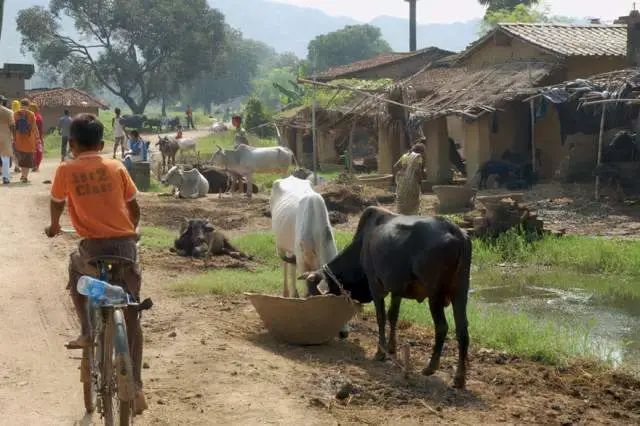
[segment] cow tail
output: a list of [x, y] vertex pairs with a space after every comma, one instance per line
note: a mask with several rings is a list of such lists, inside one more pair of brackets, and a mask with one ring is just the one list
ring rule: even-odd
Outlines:
[[451, 294], [453, 300], [460, 296], [464, 296], [465, 298], [468, 293], [470, 285], [470, 278], [472, 254], [472, 242], [470, 237], [464, 232], [462, 232], [463, 242], [458, 259], [456, 270], [454, 290], [452, 296]]

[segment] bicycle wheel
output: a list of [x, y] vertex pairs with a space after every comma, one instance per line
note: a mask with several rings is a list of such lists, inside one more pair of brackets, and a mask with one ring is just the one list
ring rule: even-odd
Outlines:
[[102, 371], [103, 382], [102, 391], [103, 413], [105, 425], [112, 426], [118, 425], [123, 426], [128, 426], [130, 421], [133, 396], [133, 383], [132, 366], [128, 348], [127, 337], [122, 312], [118, 309], [109, 311], [103, 341], [102, 356], [103, 360]]
[[87, 413], [93, 413], [97, 405], [97, 396], [99, 368], [98, 361], [101, 351], [100, 346], [101, 324], [100, 311], [91, 306], [91, 303], [88, 299], [86, 307], [88, 316], [90, 320], [91, 330], [91, 346], [83, 349], [83, 356], [81, 362], [81, 381], [83, 384], [84, 405]]

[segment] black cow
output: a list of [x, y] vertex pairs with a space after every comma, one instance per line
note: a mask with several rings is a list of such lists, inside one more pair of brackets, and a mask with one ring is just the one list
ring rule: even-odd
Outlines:
[[[247, 187], [247, 183], [238, 176], [234, 176], [229, 172], [209, 166], [198, 166], [196, 167], [209, 183], [209, 193], [216, 194], [225, 193], [232, 190], [232, 189], [241, 190], [246, 193]], [[236, 183], [242, 187], [240, 189], [232, 188], [237, 178], [241, 181]], [[258, 185], [252, 184], [252, 193], [258, 193]]]
[[[379, 347], [375, 359], [384, 360], [386, 353], [396, 353], [396, 327], [402, 298], [412, 299], [421, 302], [428, 298], [430, 311], [435, 325], [435, 344], [430, 362], [423, 372], [426, 376], [433, 374], [439, 367], [441, 353], [448, 329], [444, 308], [452, 302], [459, 349], [459, 358], [454, 381], [454, 387], [464, 387], [466, 379], [466, 364], [469, 341], [466, 309], [468, 296], [472, 247], [470, 238], [457, 226], [442, 218], [426, 218], [415, 216], [401, 216], [377, 207], [369, 207], [362, 214], [352, 243], [335, 258], [319, 271], [303, 274], [301, 278], [306, 279], [310, 292], [318, 294], [318, 286], [324, 279], [330, 293], [341, 294], [343, 290], [350, 293], [352, 298], [362, 303], [374, 301], [379, 331]], [[385, 334], [386, 323], [385, 298], [390, 292], [391, 302], [388, 313], [390, 328], [388, 346]]]
[[149, 128], [151, 130], [157, 130], [158, 132], [162, 130], [162, 119], [160, 118], [147, 118], [145, 122], [145, 127]]
[[635, 161], [639, 156], [638, 148], [635, 142], [635, 135], [627, 131], [620, 131], [615, 136], [610, 143], [603, 151], [603, 162], [626, 162]]
[[170, 130], [175, 131], [180, 124], [181, 124], [180, 119], [179, 117], [173, 117], [175, 118], [168, 119], [165, 124]]
[[492, 175], [497, 175], [499, 185], [503, 185], [510, 179], [519, 176], [519, 167], [511, 163], [506, 161], [491, 160], [484, 163], [479, 169], [476, 174], [476, 179], [479, 175], [479, 182], [478, 189], [486, 189], [488, 177]]
[[143, 128], [147, 118], [145, 115], [125, 115], [120, 118], [120, 122], [123, 127], [127, 129], [131, 129], [140, 130]]

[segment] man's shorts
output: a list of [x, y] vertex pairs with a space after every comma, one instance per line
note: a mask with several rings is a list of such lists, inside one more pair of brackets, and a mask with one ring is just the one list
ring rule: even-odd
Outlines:
[[33, 152], [24, 152], [16, 150], [15, 152], [15, 156], [19, 167], [24, 168], [31, 168], [35, 167], [35, 161]]
[[125, 137], [123, 136], [116, 136], [118, 137], [114, 137], [114, 142], [116, 147], [120, 145], [124, 145], [124, 141]]
[[132, 237], [126, 237], [124, 238], [102, 239], [85, 239], [80, 242], [77, 250], [71, 254], [69, 266], [69, 279], [67, 288], [75, 291], [78, 279], [84, 275], [97, 276], [98, 272], [95, 267], [89, 264], [90, 259], [101, 256], [114, 256], [121, 257], [132, 260], [133, 264], [122, 268], [120, 275], [123, 282], [114, 282], [110, 284], [119, 284], [126, 288], [134, 297], [139, 298], [141, 283], [141, 274], [138, 262], [138, 253], [136, 239]]

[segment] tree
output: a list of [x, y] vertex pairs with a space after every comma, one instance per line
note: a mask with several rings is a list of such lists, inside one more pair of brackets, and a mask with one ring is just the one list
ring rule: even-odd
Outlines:
[[258, 127], [270, 122], [271, 118], [264, 108], [260, 100], [254, 97], [248, 98], [248, 100], [244, 108], [244, 122], [245, 128], [255, 133], [258, 133], [262, 136], [273, 136], [273, 129], [269, 128], [266, 126], [262, 128], [258, 132]]
[[504, 10], [512, 10], [516, 8], [516, 6], [523, 5], [529, 7], [538, 4], [541, 0], [478, 0], [480, 4], [484, 6], [488, 6], [487, 12], [491, 11]]
[[382, 34], [380, 29], [371, 25], [366, 24], [364, 25], [357, 25], [347, 26], [343, 29], [323, 35], [318, 36], [309, 43], [308, 48], [308, 61], [311, 69], [315, 71], [321, 71], [328, 68], [370, 58], [382, 53], [391, 51], [390, 45], [382, 38]]
[[214, 75], [204, 75], [186, 90], [184, 97], [190, 100], [191, 104], [200, 105], [208, 109], [212, 102], [220, 103], [233, 98], [249, 94], [252, 87], [251, 82], [258, 73], [260, 57], [277, 53], [262, 43], [242, 38], [239, 32], [229, 28], [226, 37], [227, 42], [226, 47], [218, 59]]
[[[185, 84], [214, 69], [216, 59], [224, 42], [225, 34], [224, 16], [208, 6], [206, 0], [184, 0], [177, 2], [170, 0], [51, 0], [48, 10], [41, 7], [33, 7], [20, 11], [17, 18], [18, 30], [23, 35], [22, 47], [33, 53], [41, 68], [52, 70], [59, 75], [74, 76], [76, 81], [101, 86], [120, 98], [136, 113], [142, 113], [150, 101], [166, 97], [177, 92], [180, 84]], [[63, 14], [69, 16], [74, 22], [77, 36], [71, 35], [60, 25]]]
[[481, 31], [482, 33], [486, 32], [500, 23], [518, 22], [523, 23], [548, 22], [549, 18], [546, 12], [528, 7], [522, 4], [519, 4], [513, 10], [505, 9], [501, 9], [493, 11], [487, 11], [481, 26]]
[[290, 86], [289, 82], [297, 80], [297, 75], [296, 70], [284, 67], [286, 68], [275, 68], [268, 72], [263, 78], [257, 79], [252, 82], [253, 90], [253, 96], [257, 98], [265, 107], [272, 109], [277, 109], [288, 101], [283, 98], [281, 91], [273, 84], [275, 84], [286, 87]]

